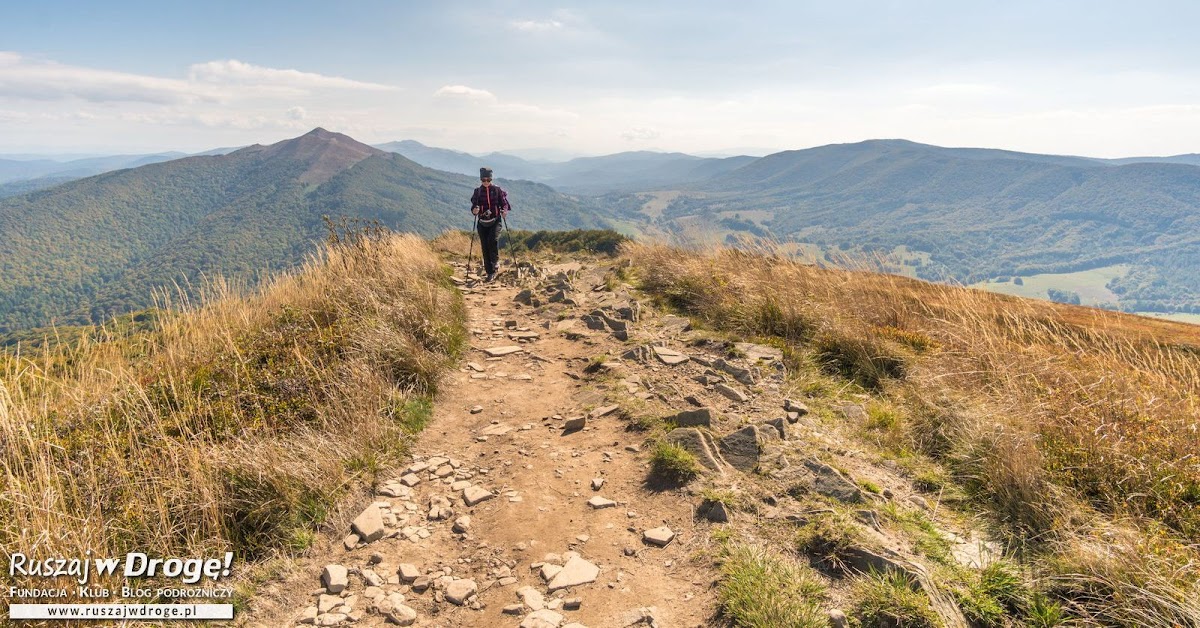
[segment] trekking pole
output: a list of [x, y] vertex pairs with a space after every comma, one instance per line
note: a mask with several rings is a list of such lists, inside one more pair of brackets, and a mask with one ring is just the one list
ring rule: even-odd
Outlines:
[[467, 269], [467, 274], [471, 273], [471, 264], [473, 253], [473, 244], [477, 230], [478, 214], [474, 218], [473, 226], [472, 226], [468, 260]]
[[511, 244], [511, 232], [507, 224], [506, 217], [502, 211], [501, 218], [506, 236], [506, 244], [509, 252], [510, 260], [510, 264], [513, 264], [516, 271], [518, 281], [520, 278], [520, 270], [516, 265], [515, 258], [512, 253]]

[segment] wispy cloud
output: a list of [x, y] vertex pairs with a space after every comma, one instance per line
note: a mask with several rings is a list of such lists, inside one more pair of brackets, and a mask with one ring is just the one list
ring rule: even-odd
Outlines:
[[550, 19], [548, 20], [514, 20], [509, 23], [512, 27], [520, 31], [527, 32], [544, 32], [564, 29], [565, 24], [558, 20]]
[[68, 98], [77, 98], [93, 102], [142, 102], [158, 104], [178, 104], [201, 100], [216, 101], [217, 95], [191, 84], [186, 81], [61, 64], [56, 62], [31, 59], [13, 52], [2, 52], [0, 56], [0, 97], [36, 100], [58, 100]]
[[394, 91], [399, 89], [393, 86], [289, 69], [278, 69], [259, 66], [231, 59], [191, 65], [189, 69], [189, 79], [194, 82], [222, 85], [226, 84], [249, 85], [277, 85], [311, 90], [330, 89], [340, 89], [374, 91]]
[[648, 141], [658, 139], [661, 135], [659, 131], [651, 128], [639, 127], [635, 127], [621, 134], [622, 138], [628, 141]]
[[0, 51], [0, 98], [48, 101], [78, 99], [93, 102], [132, 102], [162, 105], [176, 105], [203, 102], [223, 102], [235, 97], [243, 91], [232, 89], [249, 87], [260, 93], [308, 94], [317, 92], [346, 90], [384, 92], [398, 90], [392, 86], [288, 69], [274, 69], [233, 60], [223, 60], [191, 65], [186, 79], [169, 78], [62, 64], [57, 62], [26, 57], [18, 53]]
[[437, 90], [434, 94], [435, 97], [442, 98], [455, 98], [464, 99], [476, 102], [496, 102], [496, 96], [487, 90], [478, 89], [463, 85], [445, 85]]

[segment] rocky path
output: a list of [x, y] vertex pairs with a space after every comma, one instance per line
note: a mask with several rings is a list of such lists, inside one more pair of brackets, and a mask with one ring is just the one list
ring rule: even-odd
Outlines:
[[[695, 533], [691, 503], [647, 486], [648, 463], [641, 433], [627, 430], [615, 401], [653, 396], [638, 377], [602, 357], [619, 355], [626, 346], [619, 338], [639, 335], [636, 311], [637, 305], [608, 292], [592, 291], [602, 280], [601, 270], [571, 264], [543, 269], [544, 280], [528, 289], [509, 283], [480, 284], [469, 280], [464, 289], [473, 341], [459, 371], [444, 380], [432, 421], [419, 438], [412, 463], [378, 488], [375, 501], [357, 517], [346, 539], [296, 572], [295, 581], [269, 587], [260, 597], [275, 599], [243, 615], [245, 625], [315, 625], [520, 626], [524, 627], [701, 626], [710, 624], [716, 607], [709, 561], [690, 561], [689, 556], [708, 536]], [[617, 318], [595, 320], [586, 313], [603, 306]], [[605, 371], [594, 379], [585, 373], [590, 364]]]
[[[387, 476], [341, 534], [318, 542], [310, 556], [260, 587], [238, 623], [249, 626], [509, 626], [525, 628], [680, 627], [719, 625], [711, 522], [729, 522], [739, 536], [792, 547], [796, 527], [843, 512], [853, 515], [837, 525], [854, 527], [840, 558], [850, 572], [898, 570], [924, 591], [946, 627], [967, 626], [961, 611], [932, 577], [916, 539], [895, 524], [911, 515], [938, 527], [937, 535], [960, 564], [977, 569], [994, 549], [938, 512], [894, 463], [872, 461], [829, 422], [861, 423], [865, 407], [856, 398], [820, 398], [822, 420], [803, 403], [789, 398], [781, 351], [768, 346], [727, 342], [690, 330], [689, 320], [643, 309], [625, 287], [605, 281], [605, 266], [573, 263], [536, 269], [490, 284], [459, 278], [468, 307], [471, 345], [458, 370], [444, 379], [431, 421], [416, 443], [411, 463]], [[702, 477], [681, 488], [664, 485], [652, 474], [650, 437], [685, 449], [704, 467]], [[755, 505], [738, 514], [701, 498], [702, 489], [741, 494]], [[844, 626], [845, 585], [830, 579], [829, 625]]]

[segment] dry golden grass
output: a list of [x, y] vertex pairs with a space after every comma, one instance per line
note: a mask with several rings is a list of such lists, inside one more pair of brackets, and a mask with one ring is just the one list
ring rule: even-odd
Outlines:
[[[477, 241], [472, 243], [470, 232], [459, 230], [446, 230], [430, 242], [431, 247], [438, 252], [456, 256], [467, 257], [470, 247], [476, 247], [480, 246]], [[475, 255], [479, 256], [479, 251], [475, 249]]]
[[428, 395], [465, 340], [463, 305], [431, 247], [414, 235], [360, 239], [327, 248], [302, 269], [276, 278], [247, 297], [218, 280], [203, 307], [174, 304], [187, 312], [167, 318], [156, 332], [108, 342], [89, 342], [30, 355], [7, 356], [0, 365], [0, 551], [46, 557], [119, 556], [134, 549], [155, 556], [198, 556], [233, 551], [244, 559], [307, 546], [313, 530], [348, 487], [372, 483], [374, 472], [403, 452], [407, 433], [419, 427], [429, 413]]
[[820, 269], [790, 261], [770, 251], [750, 252], [722, 249], [691, 253], [660, 245], [638, 244], [625, 246], [644, 289], [712, 327], [748, 335], [784, 338], [798, 370], [814, 366], [904, 406], [909, 422], [908, 439], [913, 447], [941, 460], [995, 512], [1021, 546], [1051, 552], [1064, 551], [1082, 529], [1094, 525], [1093, 514], [1135, 522], [1145, 547], [1171, 555], [1172, 564], [1192, 565], [1191, 573], [1128, 578], [1138, 590], [1171, 591], [1176, 603], [1195, 593], [1197, 553], [1185, 546], [1200, 543], [1200, 433], [1200, 327], [1019, 298], [875, 273]]

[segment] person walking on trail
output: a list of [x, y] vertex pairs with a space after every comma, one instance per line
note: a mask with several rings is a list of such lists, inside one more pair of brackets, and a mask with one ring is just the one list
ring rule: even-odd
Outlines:
[[472, 214], [476, 216], [477, 229], [480, 240], [486, 273], [486, 282], [493, 281], [498, 270], [498, 239], [502, 220], [511, 209], [506, 193], [498, 186], [492, 183], [492, 170], [483, 166], [480, 170], [481, 185], [474, 190], [471, 200], [472, 206]]

